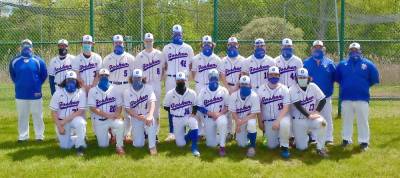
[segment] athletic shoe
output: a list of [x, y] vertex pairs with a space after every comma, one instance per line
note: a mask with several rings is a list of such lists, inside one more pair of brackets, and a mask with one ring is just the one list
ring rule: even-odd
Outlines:
[[289, 147], [294, 148], [296, 147], [295, 143], [295, 139], [296, 138], [293, 137], [289, 138]]
[[123, 147], [117, 147], [116, 149], [116, 153], [121, 156], [124, 155], [125, 155], [125, 151], [124, 151]]
[[369, 147], [368, 144], [369, 143], [361, 143], [360, 146], [360, 150], [364, 152], [365, 151], [367, 151]]
[[282, 145], [281, 149], [281, 153], [280, 154], [282, 158], [287, 159], [290, 157], [289, 149], [287, 147], [283, 147]]
[[81, 146], [77, 148], [77, 155], [79, 156], [83, 156], [84, 154], [84, 149], [86, 149], [82, 146]]
[[23, 143], [28, 142], [28, 140], [18, 140], [17, 143]]
[[228, 133], [226, 137], [226, 141], [230, 141], [234, 139], [234, 135], [230, 133]]
[[155, 156], [153, 155], [157, 155], [157, 149], [155, 148], [151, 148], [150, 151], [150, 155]]
[[347, 140], [343, 140], [341, 145], [344, 149], [345, 148], [349, 145], [350, 145], [350, 142]]
[[333, 141], [326, 141], [325, 144], [327, 146], [333, 146], [334, 145]]
[[200, 152], [197, 150], [193, 150], [192, 152], [193, 156], [198, 157], [200, 157]]
[[247, 152], [247, 157], [254, 157], [256, 153], [255, 149], [252, 147], [250, 147]]
[[167, 138], [164, 140], [168, 142], [170, 141], [174, 141], [175, 139], [175, 137], [173, 133], [169, 133]]
[[222, 157], [226, 155], [225, 148], [224, 147], [220, 147], [219, 150], [219, 155]]
[[327, 158], [328, 156], [328, 155], [325, 149], [317, 149], [317, 151], [316, 151], [318, 155], [319, 155], [324, 158]]
[[44, 141], [44, 139], [36, 139], [36, 143], [37, 141], [39, 143]]

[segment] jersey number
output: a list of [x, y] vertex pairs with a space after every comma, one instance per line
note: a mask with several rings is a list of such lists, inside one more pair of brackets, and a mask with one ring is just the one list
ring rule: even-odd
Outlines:
[[115, 112], [116, 111], [116, 107], [117, 106], [113, 105], [111, 106], [110, 107], [110, 112]]
[[157, 68], [157, 75], [160, 75], [160, 68]]
[[186, 67], [186, 61], [185, 60], [181, 60], [180, 64], [182, 65], [180, 66]]
[[313, 111], [314, 109], [314, 104], [310, 104], [309, 111]]
[[279, 103], [278, 106], [278, 110], [282, 110], [283, 108], [283, 103]]
[[188, 108], [186, 108], [184, 114], [185, 115], [191, 114], [190, 113], [190, 109]]
[[267, 72], [264, 72], [264, 79], [267, 79]]
[[295, 74], [293, 72], [290, 74], [290, 78], [293, 80], [295, 80]]
[[126, 70], [124, 70], [124, 77], [127, 77], [128, 75], [128, 71]]

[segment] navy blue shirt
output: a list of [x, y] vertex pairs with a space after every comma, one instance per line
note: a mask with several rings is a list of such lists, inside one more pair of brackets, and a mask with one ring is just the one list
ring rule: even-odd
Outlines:
[[318, 65], [316, 60], [312, 57], [308, 57], [310, 58], [305, 59], [303, 63], [304, 63], [304, 68], [308, 69], [309, 75], [311, 78], [312, 76], [312, 81], [322, 90], [326, 97], [328, 97], [332, 96], [334, 89], [336, 67], [334, 63], [330, 58], [324, 57], [320, 60], [319, 65]]
[[360, 101], [369, 101], [370, 97], [369, 88], [375, 84], [379, 83], [379, 74], [377, 69], [375, 65], [369, 60], [365, 58], [358, 60], [349, 60], [349, 59], [342, 61], [337, 65], [335, 79], [339, 84], [341, 93], [340, 98], [341, 100]]

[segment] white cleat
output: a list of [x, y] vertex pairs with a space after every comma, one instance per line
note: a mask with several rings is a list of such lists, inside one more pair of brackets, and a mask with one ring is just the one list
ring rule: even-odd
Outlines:
[[168, 142], [170, 141], [174, 141], [175, 139], [175, 138], [174, 134], [170, 133], [169, 133], [166, 139], [164, 140]]

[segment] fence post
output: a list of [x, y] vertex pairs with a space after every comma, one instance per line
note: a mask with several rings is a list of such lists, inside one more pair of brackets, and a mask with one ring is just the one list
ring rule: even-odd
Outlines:
[[216, 44], [218, 41], [218, 19], [219, 21], [218, 16], [218, 0], [214, 0], [213, 9], [214, 13], [213, 26], [213, 40]]
[[93, 39], [93, 40], [95, 39], [94, 32], [94, 0], [90, 0], [90, 17], [89, 21], [90, 19], [90, 25], [89, 23], [90, 27], [90, 32], [89, 32]]
[[[341, 0], [341, 9], [340, 26], [340, 34], [339, 38], [340, 46], [339, 53], [340, 61], [343, 60], [344, 56], [345, 34], [345, 0]], [[341, 100], [340, 98], [341, 94], [339, 89], [338, 111], [338, 116], [340, 119], [341, 115]]]

